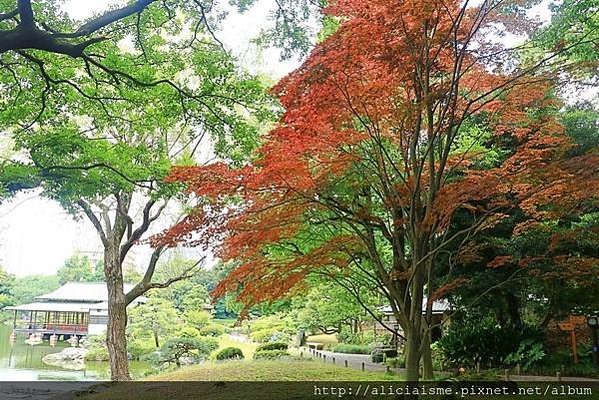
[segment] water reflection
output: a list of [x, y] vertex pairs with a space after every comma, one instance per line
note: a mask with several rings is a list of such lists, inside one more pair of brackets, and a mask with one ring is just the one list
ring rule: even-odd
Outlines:
[[[14, 342], [11, 338], [12, 328], [7, 325], [0, 324], [0, 381], [22, 381], [45, 380], [77, 381], [86, 380], [105, 380], [110, 378], [108, 363], [102, 362], [86, 362], [85, 370], [75, 371], [52, 366], [43, 363], [42, 358], [48, 354], [59, 352], [70, 344], [59, 340], [54, 348], [49, 345], [49, 341], [45, 341], [33, 347], [25, 343], [26, 335], [19, 334]], [[133, 378], [145, 375], [151, 368], [147, 363], [131, 362], [130, 367]]]

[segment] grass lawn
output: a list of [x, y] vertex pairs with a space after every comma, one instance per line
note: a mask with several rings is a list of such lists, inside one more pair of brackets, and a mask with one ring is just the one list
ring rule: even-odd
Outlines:
[[235, 324], [237, 320], [233, 318], [234, 319], [212, 319], [211, 322], [212, 323], [224, 326], [230, 328], [232, 328]]
[[331, 335], [324, 334], [320, 334], [318, 335], [309, 335], [307, 339], [308, 342], [315, 342], [322, 343], [326, 345], [331, 345], [336, 344], [339, 342], [338, 341], [335, 334], [329, 334]]
[[239, 342], [235, 341], [227, 334], [218, 337], [219, 343], [219, 347], [214, 354], [225, 348], [230, 347], [236, 347], [242, 350], [243, 354], [246, 359], [250, 359], [252, 358], [258, 343], [250, 342]]
[[148, 381], [318, 381], [322, 380], [331, 381], [359, 381], [398, 380], [398, 376], [383, 373], [363, 372], [359, 370], [337, 366], [316, 361], [308, 360], [303, 361], [293, 360], [255, 361], [243, 360], [241, 361], [229, 361], [217, 363], [210, 363], [182, 368], [176, 371], [149, 377]]
[[[99, 393], [76, 397], [82, 400], [140, 400], [154, 400], [175, 399], [179, 400], [204, 399], [216, 400], [263, 399], [296, 399], [313, 397], [314, 383], [302, 383], [297, 381], [388, 381], [399, 380], [398, 376], [381, 373], [364, 372], [314, 361], [281, 360], [277, 361], [257, 361], [244, 360], [240, 361], [212, 362], [201, 365], [185, 367], [175, 371], [149, 377], [142, 383], [138, 382], [130, 384], [116, 385], [103, 385], [97, 390]], [[281, 382], [299, 382], [294, 386], [286, 386]], [[266, 391], [263, 384], [254, 382], [270, 382]], [[298, 393], [310, 394], [310, 397], [298, 397]], [[165, 381], [175, 381], [177, 384], [170, 384]], [[230, 383], [234, 381], [243, 383]]]

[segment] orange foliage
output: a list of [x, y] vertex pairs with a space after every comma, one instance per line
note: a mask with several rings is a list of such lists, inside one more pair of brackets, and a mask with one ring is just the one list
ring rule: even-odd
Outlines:
[[[481, 217], [480, 229], [498, 222], [510, 207], [520, 206], [533, 220], [558, 213], [560, 207], [572, 208], [599, 189], [598, 157], [594, 155], [559, 163], [563, 154], [571, 147], [560, 124], [551, 116], [533, 117], [530, 111], [555, 106], [548, 80], [526, 74], [516, 76], [489, 68], [466, 45], [480, 38], [481, 27], [494, 21], [496, 14], [472, 7], [462, 12], [462, 2], [432, 0], [334, 0], [325, 12], [341, 18], [340, 30], [318, 45], [300, 68], [283, 79], [274, 89], [286, 110], [279, 124], [268, 134], [253, 165], [235, 170], [221, 163], [202, 167], [176, 167], [168, 180], [184, 183], [200, 201], [197, 210], [181, 223], [154, 240], [171, 246], [183, 241], [193, 245], [217, 246], [219, 257], [241, 263], [215, 290], [216, 297], [228, 291], [239, 291], [239, 299], [247, 305], [284, 296], [300, 286], [307, 275], [324, 267], [347, 268], [358, 254], [377, 259], [367, 234], [376, 229], [388, 241], [398, 262], [389, 267], [389, 282], [407, 278], [421, 260], [405, 254], [400, 242], [429, 253], [450, 227], [455, 212], [462, 208]], [[500, 166], [481, 170], [476, 161], [484, 154], [463, 152], [455, 153], [457, 128], [476, 115], [496, 137], [509, 137], [516, 148]], [[314, 246], [274, 256], [271, 246], [293, 240], [317, 213], [329, 213], [328, 223], [346, 228], [343, 233]], [[348, 184], [342, 190], [354, 191], [343, 199], [335, 194], [340, 182]], [[511, 261], [500, 257], [488, 266], [499, 267]], [[439, 291], [447, 291], [464, 282], [456, 282]]]

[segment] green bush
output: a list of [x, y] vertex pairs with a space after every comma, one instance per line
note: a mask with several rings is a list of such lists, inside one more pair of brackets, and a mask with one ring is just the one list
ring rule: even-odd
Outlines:
[[222, 335], [225, 333], [225, 329], [223, 326], [215, 324], [212, 324], [205, 326], [199, 330], [200, 335], [204, 336], [208, 336], [217, 337]]
[[107, 361], [109, 360], [108, 349], [105, 347], [97, 347], [89, 350], [86, 354], [84, 358], [87, 361]]
[[108, 361], [108, 351], [106, 345], [106, 335], [93, 335], [87, 337], [85, 341], [85, 347], [89, 350], [84, 359], [88, 361]]
[[374, 331], [370, 330], [365, 331], [356, 333], [352, 333], [348, 330], [342, 330], [341, 332], [337, 333], [336, 337], [338, 342], [346, 344], [367, 345], [371, 345], [376, 342], [387, 343], [391, 337], [387, 334], [379, 334], [375, 336]]
[[405, 368], [405, 357], [401, 354], [400, 354], [396, 357], [391, 357], [386, 359], [386, 364], [393, 368]]
[[160, 348], [159, 357], [157, 360], [160, 363], [174, 363], [179, 367], [182, 358], [189, 357], [197, 361], [204, 359], [211, 353], [218, 348], [218, 341], [210, 337], [205, 337], [201, 339], [178, 337], [166, 341]]
[[242, 350], [238, 348], [234, 347], [228, 347], [221, 350], [216, 354], [215, 358], [220, 361], [224, 360], [239, 359], [243, 359], [244, 357]]
[[184, 326], [177, 332], [176, 336], [179, 337], [195, 338], [197, 339], [201, 338], [202, 335], [199, 330], [194, 327], [190, 326]]
[[511, 353], [505, 358], [504, 362], [509, 365], [521, 364], [526, 371], [532, 366], [539, 363], [546, 355], [543, 344], [530, 339], [526, 339], [520, 343], [519, 347], [515, 352]]
[[266, 350], [254, 353], [253, 359], [255, 360], [262, 359], [271, 360], [289, 357], [290, 355], [289, 353], [283, 350]]
[[252, 331], [251, 336], [252, 340], [260, 343], [273, 342], [286, 342], [290, 340], [290, 335], [283, 331], [281, 331], [277, 328], [269, 328], [256, 331]]
[[288, 325], [285, 320], [287, 318], [281, 314], [273, 314], [275, 315], [264, 316], [257, 319], [251, 321], [250, 324], [252, 331], [258, 331], [266, 329], [270, 329], [275, 328], [275, 330], [285, 330]]
[[343, 343], [335, 345], [331, 348], [333, 352], [341, 353], [356, 354], [370, 354], [372, 350], [371, 346], [367, 345], [353, 344], [349, 344]]
[[374, 363], [383, 363], [383, 362], [385, 358], [384, 353], [380, 351], [373, 351], [371, 354], [371, 361]]
[[502, 366], [509, 355], [517, 352], [521, 343], [528, 339], [538, 341], [539, 333], [529, 328], [511, 329], [501, 327], [491, 318], [474, 318], [453, 323], [442, 338], [436, 344], [438, 350], [446, 365], [454, 366], [475, 367], [477, 362], [485, 365]]
[[262, 351], [277, 350], [284, 350], [284, 351], [288, 350], [288, 344], [280, 342], [274, 342], [270, 343], [265, 343], [258, 346], [255, 351], [258, 352]]
[[139, 360], [147, 356], [156, 350], [155, 344], [153, 340], [146, 340], [141, 339], [137, 340], [129, 340], [127, 344], [127, 350], [128, 352], [134, 360]]
[[562, 371], [564, 376], [594, 377], [599, 377], [599, 369], [592, 364], [592, 346], [581, 342], [578, 348], [579, 364], [574, 364], [571, 350], [563, 349], [551, 352], [546, 356], [537, 364], [532, 365], [527, 371], [534, 372], [534, 374], [551, 375], [555, 375], [556, 371]]

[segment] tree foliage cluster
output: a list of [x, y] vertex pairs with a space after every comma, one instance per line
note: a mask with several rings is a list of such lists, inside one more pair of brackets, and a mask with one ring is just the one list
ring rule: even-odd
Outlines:
[[[260, 40], [277, 44], [288, 58], [291, 50], [306, 51], [316, 35], [318, 43], [299, 68], [280, 81], [272, 91], [285, 110], [274, 125], [279, 105], [265, 93], [263, 80], [246, 73], [222, 47], [214, 30], [222, 18], [218, 2], [136, 0], [80, 23], [69, 18], [54, 3], [0, 0], [0, 126], [10, 134], [22, 156], [2, 163], [0, 173], [3, 195], [38, 186], [77, 218], [84, 217], [93, 225], [104, 248], [103, 276], [108, 283], [110, 315], [107, 340], [113, 379], [128, 379], [126, 344], [127, 304], [153, 289], [170, 287], [157, 303], [166, 315], [139, 311], [135, 318], [152, 327], [156, 347], [170, 312], [189, 316], [200, 327], [206, 318], [196, 310], [210, 290], [228, 309], [276, 311], [294, 306], [292, 298], [307, 294], [305, 306], [294, 311], [307, 329], [356, 331], [363, 317], [381, 320], [376, 307], [389, 305], [406, 341], [407, 380], [417, 380], [421, 362], [427, 379], [432, 377], [431, 332], [436, 328], [432, 316], [434, 300], [447, 297], [460, 309], [483, 303], [502, 327], [522, 328], [522, 302], [538, 299], [532, 318], [543, 321], [593, 304], [588, 286], [595, 284], [597, 268], [596, 238], [599, 185], [596, 114], [592, 104], [566, 110], [562, 97], [570, 85], [597, 84], [597, 20], [597, 0], [566, 0], [554, 6], [552, 23], [543, 28], [526, 13], [533, 1], [484, 0], [475, 4], [451, 0], [388, 0], [276, 1], [273, 30], [264, 30]], [[218, 282], [193, 278], [199, 263], [183, 263], [171, 271], [156, 272], [162, 255], [179, 244], [215, 249], [224, 262]], [[132, 291], [124, 293], [124, 261], [134, 245], [150, 239], [154, 253]], [[163, 344], [169, 362], [206, 352], [189, 328], [183, 337]], [[253, 337], [261, 341], [276, 341], [290, 333], [276, 315], [255, 321]], [[154, 236], [157, 223], [167, 218], [174, 228]], [[511, 47], [503, 39], [511, 34], [531, 39]], [[255, 0], [231, 0], [242, 12], [254, 4]], [[308, 26], [315, 18], [323, 29], [317, 36]], [[201, 153], [207, 142], [212, 154]]]
[[[597, 33], [590, 22], [588, 32], [572, 35], [548, 51], [534, 47], [534, 41], [511, 49], [497, 42], [495, 35], [531, 34], [535, 25], [526, 20], [526, 4], [489, 0], [475, 6], [451, 1], [420, 2], [338, 0], [330, 3], [324, 14], [339, 19], [339, 27], [316, 47], [300, 68], [281, 80], [274, 90], [286, 111], [257, 150], [254, 163], [237, 168], [226, 163], [174, 168], [168, 182], [184, 183], [191, 194], [200, 198], [198, 205], [178, 226], [155, 238], [155, 244], [173, 246], [181, 242], [198, 246], [216, 246], [221, 257], [239, 264], [215, 290], [216, 297], [232, 291], [246, 307], [303, 292], [309, 276], [320, 275], [346, 289], [360, 305], [366, 305], [362, 292], [376, 290], [386, 299], [403, 330], [406, 341], [408, 379], [418, 379], [418, 365], [423, 362], [427, 378], [433, 373], [430, 348], [433, 302], [467, 285], [471, 278], [454, 274], [456, 262], [484, 259], [485, 268], [505, 272], [512, 266], [534, 276], [543, 257], [522, 243], [530, 232], [546, 230], [553, 224], [570, 231], [597, 208], [599, 167], [596, 142], [586, 148], [578, 146], [560, 115], [561, 101], [554, 93], [570, 62], [596, 42]], [[567, 246], [565, 255], [554, 240], [542, 255], [566, 279], [569, 270], [581, 277], [593, 275], [597, 260], [592, 253], [575, 252]], [[478, 241], [493, 229], [504, 229], [513, 254], [505, 254], [498, 240], [490, 254]], [[501, 278], [501, 284], [511, 280], [517, 272]], [[481, 294], [491, 293], [495, 287], [486, 287]]]

